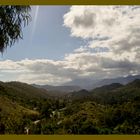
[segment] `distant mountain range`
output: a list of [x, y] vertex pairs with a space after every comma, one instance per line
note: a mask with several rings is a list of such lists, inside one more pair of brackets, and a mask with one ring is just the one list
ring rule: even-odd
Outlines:
[[123, 103], [125, 101], [129, 101], [130, 99], [137, 100], [139, 99], [140, 95], [140, 79], [136, 79], [131, 82], [127, 83], [126, 85], [122, 85], [118, 83], [114, 83], [107, 85], [102, 86], [94, 89], [90, 91], [85, 90], [81, 90], [77, 92], [73, 92], [68, 94], [67, 97], [73, 100], [82, 99], [86, 100], [86, 99], [90, 100], [88, 99], [92, 100], [92, 99], [97, 102], [105, 104], [104, 103], [114, 104], [115, 103]]
[[81, 90], [82, 89], [78, 86], [72, 86], [74, 85], [69, 86], [59, 86], [45, 85], [39, 85], [33, 84], [31, 85], [37, 88], [41, 88], [46, 90], [51, 94], [49, 95], [55, 96], [59, 96], [60, 95], [61, 96], [67, 94], [67, 93]]
[[[40, 89], [45, 89], [47, 91], [48, 95], [53, 97], [57, 97], [61, 96], [61, 97], [73, 92], [77, 94], [79, 96], [81, 94], [85, 94], [86, 92], [84, 91], [88, 90], [86, 91], [91, 91], [95, 89], [98, 91], [98, 87], [100, 91], [100, 87], [102, 87], [102, 89], [111, 90], [111, 88], [117, 88], [127, 84], [135, 80], [136, 79], [140, 79], [140, 75], [131, 76], [133, 75], [131, 75], [126, 77], [121, 77], [110, 79], [94, 80], [96, 79], [77, 79], [60, 86], [46, 85], [42, 85], [32, 84], [32, 86]], [[107, 87], [105, 86], [108, 85]], [[78, 93], [75, 92], [80, 92]], [[86, 90], [83, 90], [84, 89]]]
[[119, 83], [124, 85], [130, 82], [131, 82], [136, 79], [140, 79], [140, 75], [134, 75], [136, 76], [129, 75], [131, 76], [123, 77], [119, 77], [111, 79], [103, 79], [99, 80], [93, 79], [76, 79], [67, 83], [66, 83], [62, 86], [65, 86], [70, 85], [68, 86], [75, 85], [81, 87], [83, 89], [91, 90], [97, 87], [102, 87], [100, 86], [108, 85], [114, 83]]
[[[9, 93], [6, 95], [11, 96], [11, 94], [14, 99], [14, 96], [19, 97], [17, 98], [21, 97], [21, 99], [28, 97], [29, 98], [36, 98], [40, 97], [47, 98], [53, 96], [61, 96], [66, 95], [73, 92], [79, 92], [78, 95], [87, 93], [86, 91], [91, 91], [95, 89], [96, 91], [100, 91], [101, 89], [105, 90], [111, 90], [115, 88], [120, 88], [120, 87], [129, 83], [135, 80], [136, 79], [140, 79], [140, 75], [136, 75], [134, 76], [120, 77], [112, 79], [104, 79], [99, 81], [91, 80], [88, 81], [88, 79], [84, 80], [85, 79], [80, 79], [78, 84], [78, 80], [74, 80], [76, 81], [75, 85], [69, 82], [69, 85], [56, 86], [46, 85], [38, 85], [34, 84], [30, 85], [25, 83], [17, 82], [0, 82], [0, 91], [2, 95], [2, 90], [4, 90], [4, 92]], [[100, 89], [100, 86], [101, 87], [103, 88]], [[109, 86], [106, 86], [107, 85]], [[84, 89], [86, 90], [83, 90]]]

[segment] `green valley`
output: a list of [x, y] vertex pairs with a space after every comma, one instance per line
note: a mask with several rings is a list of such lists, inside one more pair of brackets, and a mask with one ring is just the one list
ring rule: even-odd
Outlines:
[[17, 82], [11, 82], [7, 83], [1, 82], [0, 85], [0, 133], [3, 134], [140, 134], [140, 80], [137, 79], [132, 82], [127, 84], [128, 85], [123, 85], [116, 83], [96, 88], [90, 91], [84, 90], [68, 93], [64, 96], [51, 96], [51, 92], [49, 92], [43, 89], [34, 87], [28, 84]]

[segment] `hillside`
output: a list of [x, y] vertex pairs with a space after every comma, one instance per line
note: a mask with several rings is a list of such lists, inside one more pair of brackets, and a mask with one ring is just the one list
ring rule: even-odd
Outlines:
[[[25, 131], [24, 128], [34, 120], [38, 118], [39, 114], [37, 111], [31, 110], [20, 105], [16, 102], [14, 102], [7, 98], [3, 96], [0, 96], [0, 134], [4, 133], [17, 134], [21, 134]], [[3, 128], [1, 127], [4, 126]]]
[[38, 114], [38, 112], [28, 109], [22, 106], [15, 102], [13, 102], [9, 99], [5, 97], [1, 96], [0, 97], [0, 111], [4, 114], [15, 114], [16, 112], [16, 115], [26, 114], [30, 114], [28, 115], [33, 114]]
[[118, 83], [103, 86], [99, 88], [97, 88], [89, 92], [85, 90], [83, 90], [71, 94], [73, 95], [68, 97], [69, 101], [71, 98], [71, 102], [67, 107], [67, 108], [64, 112], [66, 115], [63, 121], [61, 126], [65, 125], [65, 133], [72, 134], [140, 134], [140, 109], [139, 111], [140, 103], [140, 80], [138, 79], [137, 79], [133, 81], [124, 86]]
[[93, 92], [106, 92], [115, 90], [121, 87], [123, 87], [123, 85], [119, 83], [111, 83], [113, 84], [105, 85], [100, 87], [96, 87], [98, 88], [93, 89]]
[[127, 84], [123, 86], [121, 86], [113, 90], [109, 90], [107, 85], [105, 90], [105, 86], [95, 89], [91, 91], [91, 96], [92, 98], [100, 103], [109, 104], [115, 104], [119, 103], [120, 104], [124, 102], [136, 100], [139, 98], [140, 98], [140, 79], [136, 79], [138, 80], [134, 80], [134, 81]]
[[73, 100], [78, 100], [76, 99], [82, 100], [83, 98], [87, 100], [93, 100], [99, 103], [104, 104], [111, 104], [122, 103], [126, 101], [133, 100], [135, 100], [140, 97], [140, 79], [137, 79], [125, 85], [122, 85], [118, 83], [113, 83], [109, 85], [105, 85], [101, 87], [96, 88], [90, 91], [84, 90], [79, 91], [77, 92], [73, 92], [68, 95], [67, 94], [67, 98], [69, 98]]
[[140, 118], [139, 120], [140, 112], [139, 108], [140, 104], [140, 80], [138, 79], [125, 85], [122, 85], [118, 83], [113, 83], [109, 85], [105, 85], [89, 91], [83, 89], [79, 91], [69, 93], [63, 97], [59, 98], [51, 97], [47, 95], [51, 94], [45, 90], [36, 88], [30, 85], [24, 83], [14, 82], [5, 83], [1, 82], [0, 85], [0, 133], [13, 134], [25, 134], [24, 128], [27, 127], [30, 129], [30, 134], [140, 134]]
[[[44, 98], [48, 97], [47, 91], [42, 89], [37, 88], [28, 84], [19, 82], [6, 82], [8, 83], [4, 83], [6, 87], [7, 91], [9, 89], [11, 93], [11, 90], [17, 90], [18, 92], [17, 96], [18, 95], [19, 96], [25, 96], [23, 97], [27, 96], [29, 98], [39, 98], [43, 97]], [[12, 91], [14, 92], [12, 93], [16, 95], [16, 93], [17, 92]]]
[[86, 97], [89, 97], [90, 96], [90, 92], [84, 89], [76, 92], [72, 92], [66, 95], [65, 97], [68, 98], [74, 99], [78, 99]]
[[[0, 82], [0, 133], [13, 134], [21, 134], [25, 133], [25, 127], [26, 127], [32, 124], [33, 122], [34, 121], [40, 118], [40, 109], [44, 102], [48, 102], [50, 96], [48, 95], [46, 90], [36, 88], [32, 86], [25, 83], [17, 82], [9, 82], [3, 83], [5, 82]], [[2, 129], [3, 127], [3, 131]]]
[[50, 97], [47, 93], [47, 91], [42, 89], [37, 88], [25, 83], [17, 82], [11, 82], [3, 83], [5, 82], [0, 82], [0, 95], [2, 95], [8, 98], [11, 98], [9, 99], [17, 102], [22, 105], [27, 106], [32, 106], [33, 108], [34, 104], [38, 104], [36, 103], [41, 99], [45, 99]]

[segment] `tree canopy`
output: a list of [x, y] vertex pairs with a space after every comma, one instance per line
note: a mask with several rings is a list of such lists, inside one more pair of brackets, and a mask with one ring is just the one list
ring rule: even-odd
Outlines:
[[31, 10], [30, 6], [11, 6], [7, 5], [9, 6], [0, 6], [0, 52], [3, 52], [9, 45], [10, 47], [17, 41], [23, 38], [22, 29], [24, 27], [28, 24], [31, 18], [29, 11]]

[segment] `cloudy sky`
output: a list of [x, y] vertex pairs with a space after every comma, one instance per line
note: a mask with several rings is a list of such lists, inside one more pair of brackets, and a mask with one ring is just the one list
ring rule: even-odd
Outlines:
[[30, 83], [59, 85], [77, 79], [91, 78], [95, 79], [112, 78], [123, 76], [140, 74], [140, 6], [70, 6], [34, 6], [31, 11], [32, 19], [29, 26], [23, 29], [24, 40], [21, 40], [12, 47], [7, 49], [0, 58], [0, 81], [20, 81]]

